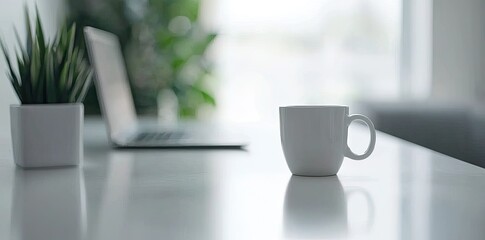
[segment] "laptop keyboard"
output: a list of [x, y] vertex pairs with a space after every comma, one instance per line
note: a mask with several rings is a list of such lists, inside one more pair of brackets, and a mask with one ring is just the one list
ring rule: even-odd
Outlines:
[[184, 133], [180, 132], [163, 131], [161, 132], [142, 132], [137, 135], [134, 140], [136, 142], [146, 142], [161, 141], [174, 140], [181, 139]]

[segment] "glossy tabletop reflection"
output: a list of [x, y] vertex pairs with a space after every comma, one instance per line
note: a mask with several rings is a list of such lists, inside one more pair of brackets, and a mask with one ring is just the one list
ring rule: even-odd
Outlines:
[[[83, 166], [75, 168], [24, 170], [13, 165], [9, 132], [0, 135], [0, 239], [33, 239], [38, 240], [73, 239], [326, 239], [485, 239], [485, 170], [379, 132], [374, 154], [362, 162], [345, 159], [338, 176], [314, 178], [292, 176], [287, 167], [281, 149], [277, 125], [242, 126], [251, 139], [251, 145], [245, 150], [161, 150], [157, 149], [135, 150], [116, 150], [109, 147], [103, 126], [99, 120], [87, 120], [85, 126], [85, 154]], [[355, 150], [367, 147], [367, 130], [359, 125], [351, 128], [349, 143]]]

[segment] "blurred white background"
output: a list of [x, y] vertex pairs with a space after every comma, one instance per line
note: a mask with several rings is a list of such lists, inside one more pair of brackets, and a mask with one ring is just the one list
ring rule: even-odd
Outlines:
[[288, 1], [266, 0], [211, 0], [206, 2], [205, 15], [208, 23], [220, 33], [214, 47], [216, 63], [216, 72], [219, 82], [217, 97], [218, 101], [218, 119], [225, 121], [257, 121], [274, 120], [277, 116], [277, 106], [295, 104], [349, 104], [356, 100], [396, 100], [400, 97], [399, 60], [401, 25], [401, 1], [355, 0], [340, 1], [320, 0]]

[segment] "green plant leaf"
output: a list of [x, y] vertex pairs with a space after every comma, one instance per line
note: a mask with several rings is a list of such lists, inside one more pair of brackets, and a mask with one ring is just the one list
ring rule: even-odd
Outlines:
[[[26, 62], [30, 61], [29, 55], [30, 57], [32, 51], [28, 50], [21, 45], [22, 42], [20, 36], [17, 31], [18, 30], [14, 29], [14, 33], [17, 41], [19, 44], [20, 52], [21, 50], [22, 59]], [[17, 59], [20, 59], [18, 56]], [[30, 48], [31, 50], [31, 47]]]
[[43, 57], [41, 55], [42, 60], [41, 67], [42, 65], [39, 75], [38, 83], [35, 91], [36, 97], [36, 102], [40, 103], [45, 102], [46, 102], [47, 98], [46, 93], [46, 86], [48, 66], [48, 60], [50, 52], [48, 44], [45, 48]]
[[46, 87], [46, 103], [53, 103], [58, 102], [57, 99], [57, 95], [55, 70], [56, 66], [55, 65], [55, 52], [54, 48], [50, 48], [49, 50], [47, 68]]
[[12, 76], [13, 75], [9, 72], [8, 71], [7, 76], [10, 80], [13, 87], [21, 103], [22, 102], [23, 102], [21, 90], [21, 86], [18, 83], [16, 77]]
[[[26, 36], [26, 46], [27, 44], [26, 52], [29, 57], [31, 55], [32, 47], [32, 43], [33, 39], [32, 34], [31, 23], [27, 6], [25, 4], [24, 10], [25, 14], [25, 18]], [[18, 39], [20, 45], [21, 42], [19, 38], [19, 40]]]
[[19, 81], [19, 79], [16, 73], [17, 72], [14, 72], [10, 59], [7, 49], [2, 39], [0, 39], [0, 46], [1, 48], [7, 63], [8, 69], [7, 76], [9, 79], [20, 101], [22, 102], [22, 98], [21, 87]]
[[[32, 99], [33, 99], [32, 94], [32, 81], [31, 66], [32, 62], [27, 59], [24, 59], [24, 63], [23, 64], [19, 61], [19, 71], [20, 77], [22, 80], [22, 88], [24, 93], [24, 97], [25, 103], [30, 104], [34, 103]], [[23, 71], [20, 71], [21, 67]]]
[[210, 93], [196, 85], [192, 86], [192, 89], [201, 95], [205, 103], [206, 103], [212, 106], [216, 106], [216, 101], [215, 99]]
[[193, 52], [194, 55], [203, 55], [209, 46], [214, 41], [217, 36], [217, 34], [213, 33], [206, 35], [205, 37], [202, 41], [195, 46]]
[[58, 82], [58, 86], [57, 86], [60, 91], [61, 91], [66, 88], [67, 81], [69, 73], [70, 63], [69, 57], [66, 62], [66, 63], [63, 64], [60, 74], [60, 77]]
[[77, 72], [76, 68], [78, 67], [77, 60], [78, 62], [79, 51], [80, 51], [78, 47], [75, 47], [74, 51], [71, 58], [69, 59], [70, 65], [65, 88], [67, 94], [69, 90], [72, 89], [73, 83], [75, 80], [75, 76]]
[[75, 41], [76, 25], [74, 22], [71, 26], [71, 27], [68, 32], [67, 39], [68, 43], [69, 41], [69, 46], [67, 50], [68, 52], [68, 56], [71, 57], [74, 50]]
[[93, 71], [91, 70], [89, 70], [89, 72], [85, 80], [84, 81], [84, 86], [83, 86], [81, 91], [78, 96], [76, 102], [80, 102], [79, 103], [83, 102], [91, 84], [93, 76]]
[[37, 6], [36, 7], [36, 32], [35, 30], [36, 35], [36, 39], [38, 43], [38, 46], [40, 51], [40, 55], [43, 56], [44, 56], [45, 52], [46, 43], [45, 41], [44, 34], [41, 23], [40, 16]]
[[30, 67], [31, 81], [32, 87], [35, 88], [38, 81], [38, 77], [39, 71], [38, 73], [39, 57], [39, 49], [37, 46], [37, 44], [33, 44], [35, 45], [32, 48], [32, 54]]
[[89, 71], [83, 71], [78, 75], [78, 79], [76, 81], [72, 90], [73, 91], [70, 91], [69, 101], [72, 102], [76, 101], [77, 98], [83, 87], [84, 83], [88, 76]]

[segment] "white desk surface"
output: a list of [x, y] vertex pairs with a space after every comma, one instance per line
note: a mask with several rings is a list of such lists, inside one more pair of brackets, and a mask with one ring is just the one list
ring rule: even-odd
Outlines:
[[[113, 150], [108, 147], [104, 128], [99, 121], [87, 120], [85, 127], [85, 159], [82, 167], [24, 171], [14, 166], [8, 132], [1, 134], [0, 144], [0, 239], [70, 240], [85, 239], [336, 239], [485, 239], [485, 170], [387, 135], [379, 133], [374, 154], [364, 161], [346, 160], [337, 176], [322, 178], [292, 177], [287, 167], [281, 150], [277, 126], [241, 127], [253, 139], [247, 150]], [[362, 149], [367, 144], [367, 131], [360, 127], [352, 127], [350, 145]]]

